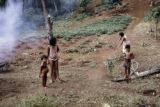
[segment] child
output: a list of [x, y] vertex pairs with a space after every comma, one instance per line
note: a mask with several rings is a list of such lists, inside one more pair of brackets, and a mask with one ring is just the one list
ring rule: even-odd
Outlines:
[[41, 58], [42, 63], [41, 64], [39, 77], [43, 78], [42, 79], [42, 85], [46, 91], [47, 85], [46, 87], [47, 79], [47, 74], [49, 71], [47, 64], [47, 59], [48, 59], [46, 55], [43, 55]]
[[131, 60], [134, 59], [134, 55], [131, 51], [130, 53], [130, 47], [131, 49], [130, 45], [126, 45], [125, 47], [126, 51], [124, 59], [124, 65], [126, 78], [127, 82], [129, 82], [130, 78], [130, 74], [131, 64]]
[[128, 45], [130, 45], [130, 41], [128, 39], [127, 41], [127, 36], [123, 34], [125, 33], [121, 32], [118, 34], [120, 35], [120, 39], [121, 43], [120, 46], [122, 46], [122, 53], [125, 54], [126, 52], [125, 46]]
[[52, 36], [49, 41], [48, 51], [47, 54], [48, 52], [48, 57], [50, 65], [51, 73], [51, 79], [52, 79], [51, 83], [54, 83], [56, 79], [57, 80], [61, 82], [61, 79], [59, 77], [59, 73], [58, 60], [58, 56], [59, 48], [57, 44], [57, 39], [56, 38]]

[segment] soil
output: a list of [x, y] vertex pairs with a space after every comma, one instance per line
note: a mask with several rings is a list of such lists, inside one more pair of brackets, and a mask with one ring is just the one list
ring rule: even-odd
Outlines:
[[[115, 76], [124, 75], [124, 70], [121, 65], [122, 61], [116, 61], [115, 67], [111, 73], [104, 64], [106, 59], [110, 59], [119, 58], [122, 49], [118, 47], [118, 34], [114, 34], [112, 35], [95, 35], [87, 37], [74, 38], [69, 41], [62, 39], [58, 39], [58, 43], [61, 50], [59, 54], [60, 58], [59, 64], [60, 68], [60, 77], [65, 81], [62, 83], [56, 82], [53, 84], [49, 84], [50, 78], [49, 74], [48, 84], [47, 96], [55, 98], [62, 103], [62, 106], [69, 107], [101, 107], [106, 104], [113, 106], [120, 107], [136, 107], [140, 106], [143, 101], [147, 105], [158, 105], [160, 101], [160, 94], [155, 95], [157, 96], [144, 96], [143, 93], [144, 90], [154, 90], [159, 93], [160, 85], [160, 79], [159, 75], [148, 77], [141, 79], [135, 80], [128, 84], [125, 82], [119, 83], [115, 83], [111, 81]], [[25, 98], [29, 95], [33, 95], [37, 93], [42, 91], [41, 80], [38, 76], [39, 76], [40, 63], [41, 63], [40, 59], [41, 55], [46, 54], [46, 50], [48, 45], [46, 38], [41, 38], [31, 37], [18, 44], [15, 51], [10, 60], [11, 70], [5, 73], [0, 73], [0, 106], [5, 107], [15, 107], [21, 100]], [[149, 4], [149, 0], [145, 0], [142, 5], [142, 1], [138, 0], [134, 0], [134, 12], [129, 13], [135, 18], [126, 31], [125, 31], [131, 41], [132, 45], [132, 50], [135, 54], [135, 60], [140, 64], [139, 71], [145, 70], [155, 66], [159, 66], [160, 60], [156, 60], [160, 58], [160, 49], [159, 51], [160, 42], [153, 39], [152, 37], [144, 35], [146, 31], [138, 29], [145, 24], [142, 21], [143, 16], [143, 12], [147, 9]], [[84, 42], [90, 44], [88, 45], [93, 47], [99, 42], [104, 44], [100, 47], [95, 47], [95, 51], [84, 54], [78, 53], [69, 53], [67, 54], [62, 51], [68, 48], [72, 48], [82, 45]], [[127, 1], [133, 2], [133, 0], [124, 0]], [[148, 44], [146, 47], [142, 44]], [[83, 22], [82, 24], [85, 24], [85, 19]], [[98, 20], [101, 17], [97, 17]], [[96, 20], [96, 17], [93, 19]]]

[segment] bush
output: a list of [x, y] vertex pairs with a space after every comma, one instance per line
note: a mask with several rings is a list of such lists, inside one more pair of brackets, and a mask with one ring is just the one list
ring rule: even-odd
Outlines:
[[92, 1], [90, 0], [82, 0], [80, 6], [80, 7], [84, 7], [84, 8]]
[[102, 0], [102, 2], [106, 7], [107, 9], [111, 9], [115, 8], [118, 4], [121, 4], [121, 0]]
[[153, 7], [150, 9], [149, 10], [146, 14], [145, 17], [145, 21], [156, 21], [160, 20], [160, 6], [155, 6], [157, 7]]
[[30, 96], [23, 101], [21, 101], [23, 102], [16, 107], [58, 107], [60, 104], [58, 102], [52, 101], [49, 99], [47, 99], [49, 98], [40, 94], [38, 94], [34, 96]]

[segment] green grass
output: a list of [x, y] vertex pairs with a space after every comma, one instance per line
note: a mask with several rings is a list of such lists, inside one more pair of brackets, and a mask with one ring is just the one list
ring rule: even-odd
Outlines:
[[28, 97], [21, 102], [17, 107], [59, 107], [60, 103], [55, 101], [50, 100], [49, 98], [41, 94], [36, 94], [38, 95], [30, 96]]
[[66, 27], [62, 28], [61, 26], [61, 28], [55, 27], [54, 31], [53, 31], [55, 36], [57, 36], [61, 37], [70, 38], [78, 36], [86, 36], [98, 34], [112, 34], [116, 32], [123, 31], [128, 25], [131, 21], [133, 19], [129, 16], [125, 15], [120, 15], [122, 16], [112, 16], [112, 17], [101, 20], [99, 20], [91, 24], [77, 28], [73, 28], [71, 29], [70, 27], [70, 29]]
[[77, 21], [81, 21], [86, 18], [92, 16], [92, 13], [88, 12], [85, 12], [81, 13], [77, 11], [72, 11], [74, 12], [68, 13], [66, 14], [58, 17], [57, 20], [61, 20], [70, 21], [74, 21], [72, 20]]

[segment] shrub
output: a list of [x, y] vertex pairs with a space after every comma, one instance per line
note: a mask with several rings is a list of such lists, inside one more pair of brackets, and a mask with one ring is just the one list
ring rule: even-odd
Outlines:
[[118, 4], [121, 4], [121, 0], [102, 0], [102, 2], [106, 7], [107, 9], [111, 9], [115, 8]]
[[160, 6], [155, 6], [157, 7], [153, 7], [150, 9], [149, 10], [146, 14], [145, 17], [145, 21], [158, 21], [156, 20], [160, 19]]
[[156, 29], [155, 33], [155, 37], [157, 40], [158, 32], [158, 24], [160, 20], [160, 6], [155, 6], [157, 7], [152, 7], [147, 13], [145, 16], [145, 20], [148, 21], [154, 21], [156, 26], [155, 31]]
[[80, 6], [80, 7], [84, 7], [84, 8], [92, 1], [90, 0], [82, 0]]
[[58, 107], [59, 105], [59, 103], [51, 100], [47, 97], [40, 94], [38, 94], [34, 96], [30, 96], [23, 101], [21, 101], [23, 102], [16, 107]]

